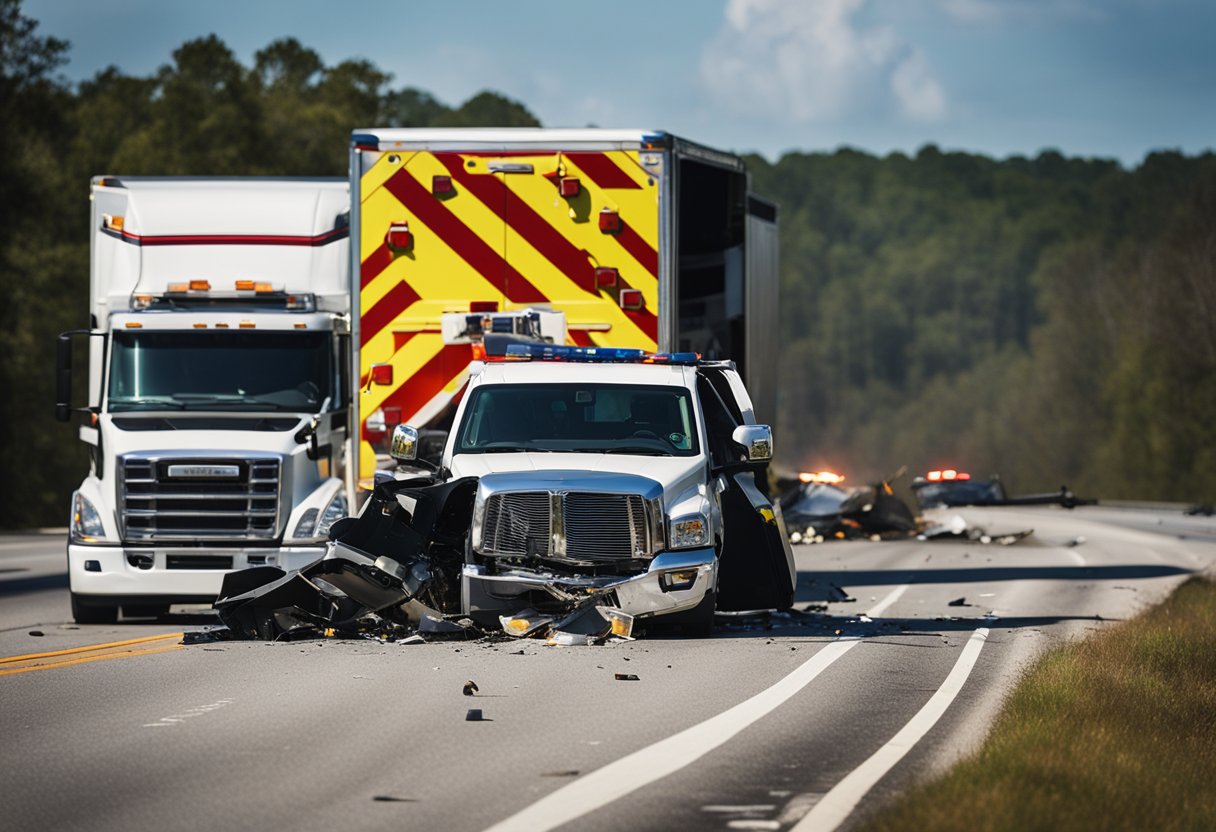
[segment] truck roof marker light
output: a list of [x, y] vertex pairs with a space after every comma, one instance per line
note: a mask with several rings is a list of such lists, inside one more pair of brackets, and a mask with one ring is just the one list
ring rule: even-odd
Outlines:
[[235, 281], [234, 286], [237, 291], [251, 291], [255, 289], [255, 281], [247, 279], [240, 279]]
[[203, 329], [207, 328], [207, 324], [204, 322], [197, 322], [193, 324], [193, 328], [198, 329]]
[[619, 270], [614, 267], [596, 267], [594, 272], [595, 276], [595, 284], [597, 288], [606, 289], [617, 288], [619, 281]]
[[413, 243], [413, 237], [409, 229], [408, 223], [403, 222], [390, 225], [385, 237], [385, 242], [388, 247], [395, 251], [403, 251], [411, 247]]
[[307, 329], [307, 323], [293, 323], [293, 328], [298, 330]]
[[645, 306], [645, 300], [640, 289], [622, 289], [619, 295], [619, 305], [621, 309], [634, 311], [643, 309]]
[[559, 192], [562, 197], [569, 198], [577, 197], [581, 191], [581, 184], [579, 179], [575, 177], [561, 177], [558, 184], [559, 188]]
[[315, 296], [311, 293], [287, 294], [284, 303], [286, 309], [297, 311], [315, 311], [316, 305]]
[[373, 364], [370, 369], [370, 380], [372, 385], [392, 385], [393, 381], [393, 365], [381, 363], [379, 364]]
[[185, 293], [189, 289], [189, 284], [185, 283], [170, 283], [167, 287], [167, 293]]
[[211, 287], [209, 281], [199, 279], [189, 280], [189, 291], [210, 291]]
[[116, 231], [120, 231], [124, 230], [125, 218], [121, 215], [103, 214], [103, 221], [105, 227]]
[[256, 282], [253, 288], [255, 292], [260, 294], [269, 293], [275, 291], [273, 285], [268, 282]]
[[141, 310], [149, 308], [154, 300], [154, 296], [147, 294], [133, 295], [131, 306], [135, 310]]
[[129, 322], [131, 321], [125, 323], [125, 328], [131, 329], [135, 329], [142, 328], [143, 324], [138, 322]]
[[215, 324], [215, 329], [228, 329], [230, 324], [221, 322]]
[[246, 329], [256, 328], [256, 324], [251, 321], [241, 321], [239, 324], [239, 328]]
[[469, 305], [469, 311], [475, 313], [497, 313], [499, 310], [499, 303], [496, 301], [472, 301]]
[[450, 175], [434, 175], [432, 178], [432, 194], [436, 196], [447, 196], [455, 193], [455, 189]]
[[599, 212], [598, 219], [599, 230], [604, 233], [618, 233], [621, 229], [621, 219], [618, 211], [605, 207]]

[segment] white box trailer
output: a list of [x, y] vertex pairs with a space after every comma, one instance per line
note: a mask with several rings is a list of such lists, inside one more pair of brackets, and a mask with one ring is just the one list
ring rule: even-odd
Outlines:
[[88, 400], [79, 434], [91, 451], [90, 471], [72, 497], [68, 555], [73, 614], [78, 622], [113, 622], [120, 606], [126, 615], [160, 614], [172, 603], [213, 601], [227, 572], [252, 565], [301, 566], [323, 555], [328, 524], [347, 514], [353, 500], [351, 363], [350, 330], [348, 183], [341, 179], [232, 179], [101, 176], [92, 181], [90, 329], [60, 335], [58, 419], [71, 420], [71, 342], [76, 335], [88, 338]]

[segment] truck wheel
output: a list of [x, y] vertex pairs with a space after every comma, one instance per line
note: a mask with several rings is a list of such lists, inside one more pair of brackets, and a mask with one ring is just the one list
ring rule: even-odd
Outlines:
[[71, 592], [71, 610], [74, 621], [78, 624], [114, 624], [117, 620], [119, 608], [115, 605], [90, 605], [83, 602], [78, 594]]
[[154, 618], [158, 618], [167, 614], [169, 610], [169, 604], [133, 604], [122, 606], [122, 612], [124, 617], [130, 618], [135, 617]]

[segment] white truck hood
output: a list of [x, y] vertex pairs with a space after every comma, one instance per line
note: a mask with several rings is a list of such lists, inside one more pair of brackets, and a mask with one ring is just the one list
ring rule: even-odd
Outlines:
[[688, 457], [631, 455], [625, 454], [512, 452], [514, 453], [462, 454], [453, 457], [451, 468], [453, 477], [474, 476], [481, 477], [488, 474], [563, 471], [574, 472], [570, 486], [577, 490], [577, 472], [613, 473], [645, 477], [659, 483], [664, 492], [664, 503], [669, 513], [693, 500], [699, 505], [704, 497], [703, 487], [707, 480], [706, 461], [703, 456]]

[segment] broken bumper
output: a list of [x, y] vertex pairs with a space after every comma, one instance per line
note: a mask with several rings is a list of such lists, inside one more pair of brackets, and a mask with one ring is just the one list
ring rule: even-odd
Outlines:
[[491, 574], [480, 564], [465, 564], [462, 574], [462, 606], [465, 613], [480, 623], [496, 622], [498, 617], [532, 605], [537, 592], [550, 597], [556, 602], [577, 605], [597, 596], [607, 604], [638, 618], [654, 617], [693, 609], [716, 589], [718, 563], [712, 548], [661, 553], [652, 559], [646, 572], [630, 577], [603, 577], [569, 576], [533, 570], [510, 569]]

